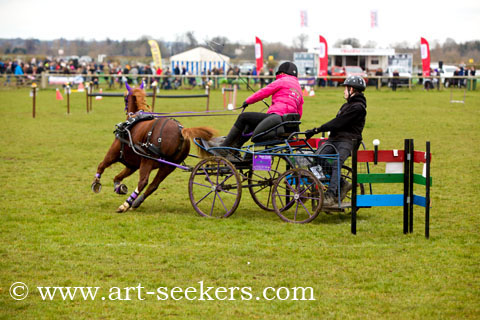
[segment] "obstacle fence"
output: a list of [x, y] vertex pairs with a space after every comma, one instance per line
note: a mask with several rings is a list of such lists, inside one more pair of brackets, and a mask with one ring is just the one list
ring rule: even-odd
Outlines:
[[38, 89], [36, 83], [32, 83], [31, 88], [30, 96], [32, 97], [32, 117], [35, 118], [36, 114], [36, 96]]
[[[430, 189], [432, 181], [430, 174], [431, 153], [430, 152], [430, 142], [426, 142], [426, 152], [414, 151], [414, 144], [413, 139], [405, 139], [405, 143], [404, 150], [372, 150], [354, 150], [352, 157], [352, 185], [353, 183], [352, 195], [351, 233], [356, 234], [357, 226], [357, 210], [362, 207], [391, 206], [403, 206], [403, 234], [413, 233], [413, 205], [421, 206], [425, 208], [425, 237], [429, 239], [430, 201]], [[358, 194], [356, 186], [362, 183], [403, 183], [403, 194]], [[386, 173], [358, 173], [357, 167], [359, 162], [372, 162], [375, 164], [379, 162], [386, 162]], [[425, 185], [425, 196], [422, 196], [414, 194], [414, 184]], [[424, 163], [424, 168], [422, 174], [418, 174], [414, 173], [414, 163]]]
[[228, 110], [232, 110], [235, 109], [236, 105], [237, 91], [237, 86], [233, 84], [233, 89], [232, 86], [228, 87], [229, 88], [225, 87], [222, 88], [223, 104], [224, 110], [228, 108]]
[[[205, 90], [205, 94], [181, 95], [162, 95], [156, 94], [156, 86], [153, 86], [153, 92], [147, 92], [146, 95], [148, 97], [152, 97], [152, 111], [154, 111], [155, 101], [156, 98], [167, 99], [174, 99], [197, 98], [206, 98], [206, 111], [209, 111], [210, 95], [210, 88], [208, 85]], [[87, 113], [93, 110], [92, 97], [124, 97], [124, 93], [113, 93], [93, 92], [93, 85], [87, 83], [86, 90], [85, 89], [86, 95], [87, 107]]]
[[452, 85], [450, 88], [450, 103], [458, 103], [465, 104], [466, 96], [467, 87], [465, 86], [464, 85], [463, 99], [461, 100], [455, 100], [453, 97], [454, 89]]

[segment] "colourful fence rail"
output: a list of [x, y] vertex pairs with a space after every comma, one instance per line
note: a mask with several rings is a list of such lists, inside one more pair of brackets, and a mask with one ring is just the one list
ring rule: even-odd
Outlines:
[[[430, 199], [430, 188], [432, 183], [432, 179], [430, 175], [430, 165], [431, 161], [430, 142], [426, 142], [426, 152], [414, 151], [414, 144], [413, 139], [405, 139], [405, 150], [354, 150], [352, 157], [352, 182], [354, 187], [360, 183], [403, 183], [404, 194], [377, 194], [361, 195], [357, 194], [356, 186], [352, 191], [352, 201], [351, 232], [356, 235], [356, 213], [358, 208], [365, 207], [388, 206], [403, 206], [404, 210], [403, 219], [403, 230], [404, 234], [413, 233], [413, 205], [421, 206], [425, 208], [425, 237], [429, 239]], [[403, 163], [403, 173], [357, 173], [358, 162], [383, 162], [387, 163], [392, 162]], [[425, 163], [425, 174], [420, 174], [414, 173], [414, 163]], [[414, 184], [425, 185], [425, 195], [418, 195], [414, 194]]]

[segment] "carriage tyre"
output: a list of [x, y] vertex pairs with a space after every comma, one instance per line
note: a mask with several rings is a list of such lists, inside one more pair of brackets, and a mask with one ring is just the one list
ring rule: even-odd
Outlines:
[[[334, 208], [329, 210], [327, 209], [322, 210], [327, 214], [332, 214], [336, 212], [343, 212], [347, 214], [351, 214], [351, 205], [349, 206], [348, 204], [351, 204], [351, 200], [352, 191], [350, 190], [342, 201], [342, 208], [344, 209], [336, 209]], [[341, 177], [345, 180], [350, 183], [352, 183], [352, 170], [349, 166], [343, 165], [341, 169]], [[357, 183], [357, 193], [361, 195], [365, 194], [365, 188], [364, 184], [360, 183]], [[357, 213], [359, 209], [357, 207]], [[345, 206], [346, 203], [347, 205]]]
[[[344, 165], [341, 169], [341, 175], [347, 182], [352, 183], [352, 169], [349, 167]], [[365, 185], [362, 183], [357, 183], [357, 194], [362, 195], [366, 194], [365, 193]], [[351, 203], [351, 199], [352, 191], [349, 191], [346, 196], [343, 200], [342, 202], [344, 202]], [[351, 210], [351, 206], [346, 208], [345, 207], [344, 212], [347, 214], [351, 214], [352, 208]], [[359, 209], [360, 208], [357, 208], [357, 213]]]
[[190, 176], [188, 187], [190, 200], [193, 207], [198, 214], [205, 217], [224, 218], [228, 217], [234, 213], [240, 202], [242, 191], [242, 186], [240, 176], [236, 169], [231, 162], [222, 157], [215, 156], [200, 161], [194, 168]]
[[305, 169], [291, 169], [282, 174], [277, 180], [274, 186], [272, 196], [273, 207], [277, 215], [284, 221], [292, 223], [307, 223], [313, 221], [318, 215], [323, 204], [323, 184], [317, 179], [313, 173]]
[[271, 171], [259, 171], [251, 169], [248, 172], [248, 188], [252, 198], [257, 205], [264, 210], [269, 211], [274, 211], [272, 197], [272, 193], [275, 182], [281, 174], [294, 167], [290, 160], [286, 157], [282, 156], [274, 156], [272, 159]]

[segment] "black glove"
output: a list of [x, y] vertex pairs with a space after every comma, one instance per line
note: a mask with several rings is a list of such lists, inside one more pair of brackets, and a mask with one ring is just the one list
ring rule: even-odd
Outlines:
[[241, 108], [245, 109], [248, 105], [249, 104], [245, 102], [247, 101], [244, 101], [241, 107]]
[[309, 139], [316, 134], [320, 133], [319, 132], [318, 128], [312, 128], [314, 129], [307, 130], [305, 133], [305, 138], [308, 140]]

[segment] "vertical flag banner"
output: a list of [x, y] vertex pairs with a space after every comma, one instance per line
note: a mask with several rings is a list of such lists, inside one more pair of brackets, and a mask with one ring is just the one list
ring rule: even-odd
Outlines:
[[303, 27], [308, 27], [308, 18], [307, 11], [305, 10], [301, 10], [300, 13], [300, 26]]
[[421, 37], [421, 47], [420, 45], [422, 64], [423, 76], [430, 76], [430, 55], [429, 44], [427, 40], [425, 38]]
[[370, 13], [371, 29], [378, 27], [378, 11], [374, 10], [373, 9]]
[[319, 70], [318, 75], [321, 76], [327, 76], [328, 74], [328, 47], [326, 39], [322, 36], [320, 34], [319, 38], [320, 42], [319, 53]]
[[148, 42], [150, 46], [151, 50], [152, 57], [156, 68], [162, 68], [162, 62], [161, 53], [158, 45], [156, 41], [154, 40], [149, 40]]
[[255, 48], [255, 52], [256, 64], [257, 72], [258, 74], [263, 67], [263, 46], [261, 41], [257, 36], [256, 39]]

